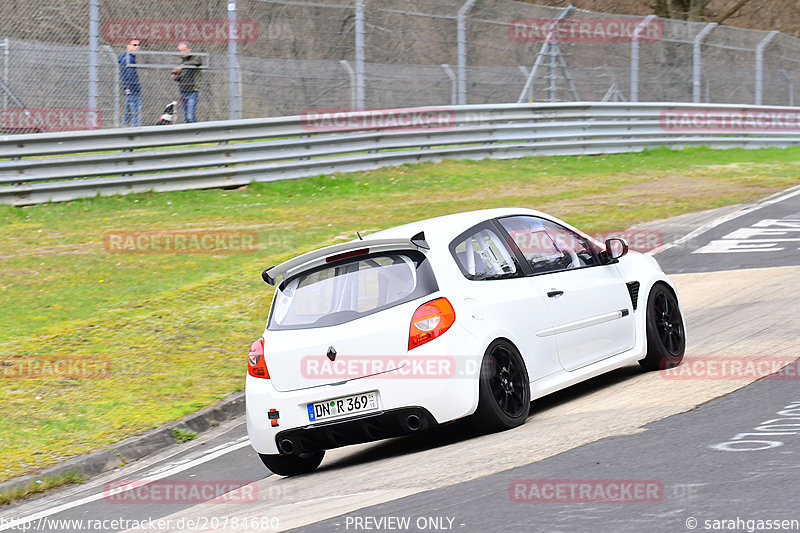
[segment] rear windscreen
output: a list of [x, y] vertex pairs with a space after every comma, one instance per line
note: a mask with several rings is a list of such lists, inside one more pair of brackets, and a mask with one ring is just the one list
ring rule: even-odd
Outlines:
[[394, 253], [381, 253], [351, 259], [341, 263], [315, 269], [283, 281], [276, 292], [268, 328], [272, 330], [321, 327], [341, 324], [429, 294], [438, 289], [426, 257], [421, 252], [405, 251]]

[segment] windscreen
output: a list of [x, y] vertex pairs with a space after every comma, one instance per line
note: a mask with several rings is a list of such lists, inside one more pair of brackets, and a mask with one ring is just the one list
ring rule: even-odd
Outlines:
[[277, 290], [272, 309], [269, 328], [273, 330], [321, 327], [341, 324], [434, 292], [437, 288], [427, 261], [420, 252], [383, 253], [350, 260], [346, 262], [313, 270], [284, 281]]

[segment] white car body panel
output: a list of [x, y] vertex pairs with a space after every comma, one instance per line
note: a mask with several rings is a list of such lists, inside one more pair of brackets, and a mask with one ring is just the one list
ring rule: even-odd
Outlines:
[[[631, 349], [635, 340], [635, 326], [628, 289], [614, 264], [553, 273], [528, 278], [540, 292], [563, 291], [562, 295], [545, 298], [552, 318], [553, 328], [552, 333], [556, 338], [559, 358], [564, 369], [570, 371]], [[544, 327], [537, 335], [546, 334]]]
[[[482, 357], [489, 344], [495, 339], [506, 338], [519, 347], [527, 368], [530, 380], [535, 380], [558, 372], [562, 369], [558, 356], [556, 336], [541, 337], [536, 335], [536, 330], [543, 326], [552, 328], [553, 322], [545, 301], [546, 297], [539, 293], [528, 277], [507, 280], [471, 281], [464, 279], [465, 285], [462, 292], [469, 295], [461, 299], [461, 305], [456, 308], [457, 319], [464, 319], [468, 327], [481, 341], [481, 346], [476, 346], [472, 356], [478, 359]], [[519, 297], [528, 294], [528, 299]], [[458, 314], [461, 307], [465, 311]], [[463, 278], [459, 270], [458, 275]]]
[[[269, 331], [265, 348], [265, 358], [275, 389], [282, 392], [328, 385], [337, 382], [342, 379], [324, 379], [314, 372], [315, 366], [311, 366], [315, 358], [329, 363], [326, 354], [330, 346], [335, 346], [338, 361], [346, 360], [348, 356], [381, 357], [388, 362], [396, 362], [407, 353], [408, 331], [399, 328], [394, 324], [408, 322], [421, 301], [407, 303], [339, 325], [309, 329]], [[354, 331], [370, 331], [370, 335], [354, 336]], [[351, 376], [357, 380], [370, 374]], [[395, 366], [389, 366], [384, 371], [392, 370]]]

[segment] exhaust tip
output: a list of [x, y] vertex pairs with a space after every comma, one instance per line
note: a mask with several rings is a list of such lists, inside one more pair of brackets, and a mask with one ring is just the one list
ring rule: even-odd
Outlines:
[[421, 426], [421, 421], [420, 417], [416, 414], [411, 414], [407, 416], [406, 423], [409, 429], [413, 431], [419, 430]]
[[293, 443], [290, 439], [286, 438], [280, 441], [279, 446], [280, 451], [285, 454], [290, 455], [293, 453], [295, 448]]

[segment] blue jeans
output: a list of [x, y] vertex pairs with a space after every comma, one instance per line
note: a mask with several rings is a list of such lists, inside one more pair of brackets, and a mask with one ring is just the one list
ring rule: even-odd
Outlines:
[[180, 102], [184, 117], [185, 123], [196, 123], [196, 118], [195, 114], [198, 98], [198, 94], [197, 90], [192, 92], [180, 92]]
[[131, 94], [125, 95], [125, 101], [123, 125], [128, 126], [136, 127], [140, 126], [141, 112], [141, 94], [137, 93], [138, 94]]

